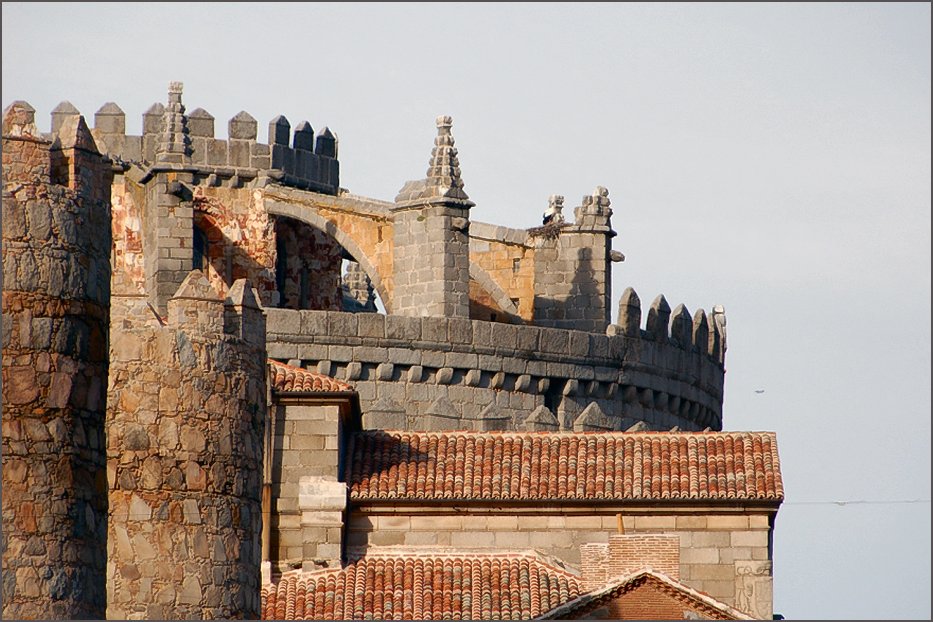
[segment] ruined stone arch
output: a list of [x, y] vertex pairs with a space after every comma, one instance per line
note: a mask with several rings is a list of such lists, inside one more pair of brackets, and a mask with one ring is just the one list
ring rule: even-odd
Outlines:
[[487, 271], [477, 264], [471, 262], [470, 267], [470, 279], [483, 289], [498, 306], [508, 317], [510, 323], [519, 324], [523, 323], [519, 314], [518, 309], [505, 290], [500, 287], [492, 278]]
[[382, 301], [387, 313], [391, 313], [392, 300], [380, 274], [371, 260], [354, 240], [334, 223], [306, 206], [301, 207], [267, 199], [265, 203], [266, 209], [269, 215], [291, 218], [321, 230], [335, 239], [347, 252], [351, 254], [365, 272]]

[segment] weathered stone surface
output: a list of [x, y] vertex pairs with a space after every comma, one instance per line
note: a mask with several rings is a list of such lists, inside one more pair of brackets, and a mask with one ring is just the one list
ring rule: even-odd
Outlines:
[[2, 230], [3, 296], [2, 388], [3, 392], [2, 481], [3, 546], [2, 617], [12, 619], [102, 618], [105, 612], [106, 582], [106, 453], [100, 442], [104, 435], [104, 401], [102, 392], [107, 383], [111, 236], [110, 163], [99, 154], [84, 119], [71, 104], [64, 102], [53, 111], [51, 140], [42, 139], [35, 127], [33, 108], [24, 102], [14, 102], [3, 113], [3, 217]]

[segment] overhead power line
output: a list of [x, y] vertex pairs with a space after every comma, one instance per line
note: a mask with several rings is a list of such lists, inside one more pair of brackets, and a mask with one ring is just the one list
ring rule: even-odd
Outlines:
[[821, 501], [785, 501], [782, 505], [834, 505], [838, 506], [857, 505], [884, 505], [907, 504], [916, 504], [931, 503], [931, 499], [904, 499], [902, 500], [843, 500]]

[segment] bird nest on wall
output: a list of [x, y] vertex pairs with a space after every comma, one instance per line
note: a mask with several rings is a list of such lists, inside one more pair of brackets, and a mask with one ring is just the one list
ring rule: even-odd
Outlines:
[[542, 226], [527, 229], [526, 230], [530, 238], [541, 237], [548, 239], [555, 239], [560, 235], [560, 231], [566, 226], [566, 223], [549, 223]]

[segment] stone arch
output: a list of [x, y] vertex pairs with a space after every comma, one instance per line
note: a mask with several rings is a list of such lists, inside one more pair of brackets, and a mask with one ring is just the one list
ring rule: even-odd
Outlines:
[[470, 267], [470, 277], [479, 287], [483, 289], [509, 318], [509, 323], [518, 324], [522, 324], [523, 322], [519, 314], [517, 307], [508, 295], [492, 278], [487, 271], [477, 264], [471, 262]]
[[391, 313], [392, 302], [387, 289], [380, 274], [371, 259], [365, 254], [357, 243], [334, 223], [311, 209], [283, 203], [277, 201], [267, 200], [265, 204], [267, 212], [271, 215], [287, 217], [302, 222], [318, 229], [333, 237], [344, 249], [353, 256], [365, 272], [382, 301], [387, 313]]

